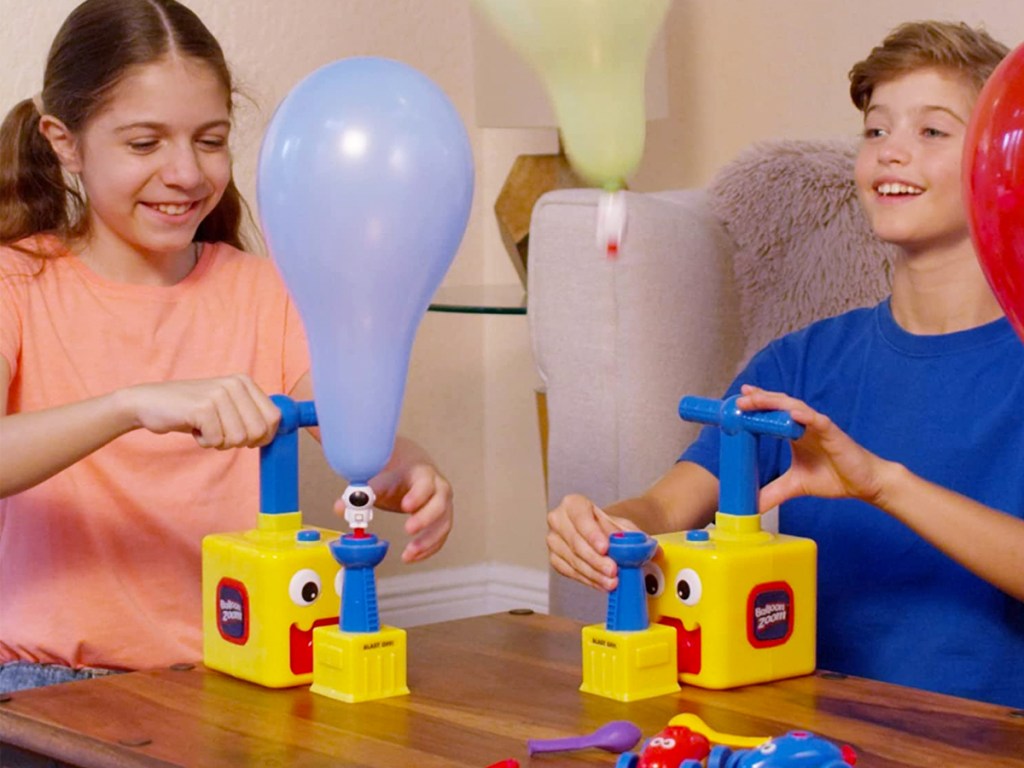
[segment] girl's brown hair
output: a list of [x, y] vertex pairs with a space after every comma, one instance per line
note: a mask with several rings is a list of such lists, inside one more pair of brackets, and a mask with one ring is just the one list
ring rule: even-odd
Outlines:
[[[54, 234], [66, 241], [84, 234], [88, 229], [87, 202], [74, 184], [69, 184], [55, 153], [38, 129], [42, 111], [59, 119], [73, 133], [79, 133], [105, 104], [112, 91], [131, 68], [150, 63], [172, 53], [206, 63], [223, 84], [231, 110], [232, 78], [219, 43], [193, 12], [175, 0], [87, 0], [75, 8], [58, 31], [48, 54], [42, 93], [36, 100], [27, 99], [15, 105], [0, 126], [0, 245], [10, 245], [36, 234]], [[246, 207], [232, 179], [217, 207], [201, 222], [194, 239], [198, 241], [222, 241], [244, 249], [240, 228]]]
[[862, 61], [854, 65], [849, 74], [851, 99], [856, 107], [863, 112], [868, 107], [874, 89], [877, 85], [916, 70], [934, 68], [949, 70], [961, 76], [979, 92], [991, 73], [1009, 52], [1007, 47], [990, 36], [986, 31], [973, 28], [962, 22], [921, 21], [905, 23], [896, 28]]

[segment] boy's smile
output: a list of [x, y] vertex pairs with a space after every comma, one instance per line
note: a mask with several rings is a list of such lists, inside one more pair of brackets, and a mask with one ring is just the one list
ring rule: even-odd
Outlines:
[[856, 163], [855, 177], [862, 204], [874, 231], [882, 239], [900, 246], [912, 253], [934, 248], [944, 249], [970, 243], [961, 190], [960, 174], [962, 145], [975, 93], [972, 86], [955, 74], [934, 68], [912, 72], [879, 84], [874, 91], [864, 117], [864, 136]]

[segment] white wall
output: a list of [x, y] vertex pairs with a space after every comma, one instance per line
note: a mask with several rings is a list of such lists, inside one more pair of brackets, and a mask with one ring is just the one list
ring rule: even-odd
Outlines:
[[[703, 184], [744, 146], [759, 139], [834, 136], [858, 132], [859, 119], [846, 94], [846, 73], [895, 23], [920, 18], [958, 18], [981, 23], [1012, 47], [1024, 40], [1024, 0], [674, 0], [667, 22], [671, 118], [650, 125], [646, 157], [630, 185], [639, 191]], [[353, 55], [379, 55], [399, 59], [423, 71], [446, 91], [467, 124], [477, 162], [477, 192], [469, 228], [448, 280], [452, 284], [516, 282], [492, 216], [493, 202], [516, 154], [549, 151], [557, 145], [553, 131], [480, 129], [475, 126], [468, 0], [186, 0], [220, 39], [242, 87], [255, 101], [239, 109], [235, 146], [237, 176], [243, 192], [251, 201], [256, 152], [261, 132], [275, 105], [301, 77], [330, 60]], [[456, 487], [457, 524], [447, 548], [422, 568], [429, 570], [496, 562], [540, 572], [545, 566], [543, 485], [533, 395], [534, 373], [525, 318], [427, 314], [414, 349], [403, 419], [403, 430], [429, 447]], [[0, 109], [39, 90], [45, 54], [52, 36], [76, 0], [0, 0]], [[305, 451], [303, 504], [308, 519], [329, 523], [331, 501], [343, 487], [312, 451]], [[397, 521], [380, 514], [377, 529], [398, 548], [404, 538]], [[382, 568], [384, 575], [411, 572], [391, 556]]]

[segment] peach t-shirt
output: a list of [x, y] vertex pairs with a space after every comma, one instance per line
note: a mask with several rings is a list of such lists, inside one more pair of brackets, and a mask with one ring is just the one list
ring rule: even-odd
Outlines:
[[[186, 434], [157, 435], [138, 429], [119, 438], [41, 484], [0, 501], [0, 662], [22, 660], [134, 669], [202, 658], [200, 543], [206, 533], [254, 528], [258, 509], [258, 449], [220, 451], [201, 448]], [[93, 397], [136, 383], [248, 373], [266, 393], [289, 392], [310, 366], [301, 322], [270, 260], [221, 244], [205, 245], [194, 272], [172, 287], [116, 284], [99, 277], [71, 254], [41, 261], [9, 249], [0, 249], [0, 352], [12, 368], [7, 413], [32, 411]]]

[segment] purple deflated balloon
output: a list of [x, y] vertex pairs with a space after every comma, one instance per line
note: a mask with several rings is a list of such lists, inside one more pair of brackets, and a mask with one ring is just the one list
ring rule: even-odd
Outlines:
[[544, 740], [528, 740], [528, 755], [540, 753], [568, 751], [596, 748], [615, 753], [622, 753], [634, 747], [641, 739], [642, 733], [638, 726], [629, 721], [612, 721], [602, 726], [590, 734], [583, 736]]

